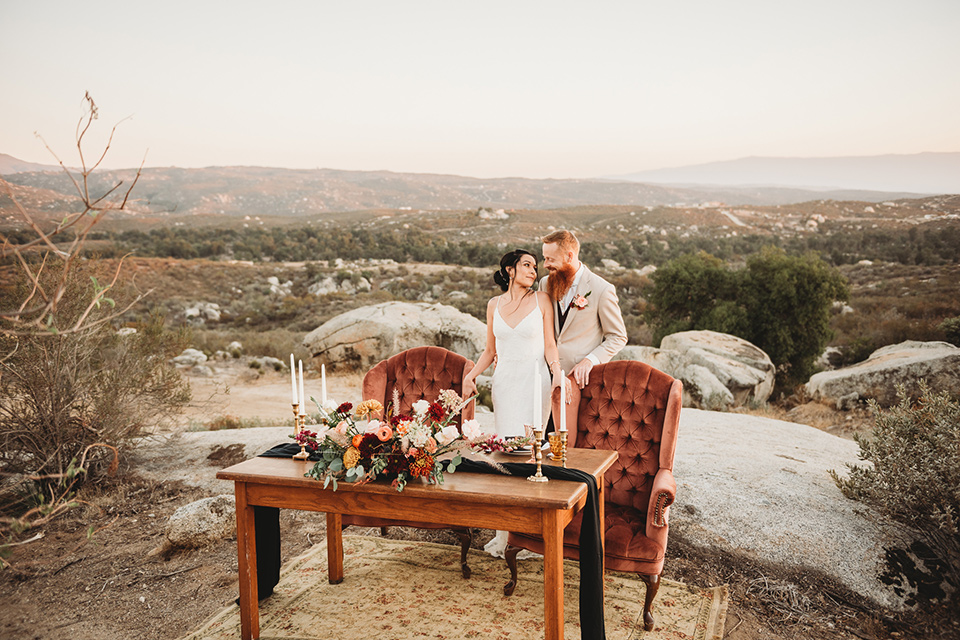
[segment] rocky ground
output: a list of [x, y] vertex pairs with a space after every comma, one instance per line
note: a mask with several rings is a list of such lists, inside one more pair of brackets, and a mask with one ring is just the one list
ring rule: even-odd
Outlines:
[[[180, 423], [161, 429], [125, 458], [118, 477], [83, 491], [81, 504], [43, 529], [45, 537], [14, 548], [10, 567], [0, 574], [0, 637], [53, 640], [81, 638], [99, 640], [179, 638], [237, 597], [236, 540], [223, 540], [202, 550], [162, 552], [164, 524], [178, 507], [203, 497], [231, 491], [213, 478], [217, 470], [243, 459], [244, 447], [236, 442], [258, 438], [282, 437], [285, 428], [228, 430], [178, 437], [174, 433], [202, 427], [228, 415], [240, 422], [283, 425], [289, 416], [289, 378], [274, 372], [260, 374], [235, 362], [212, 378], [193, 378], [195, 400]], [[672, 534], [664, 576], [696, 585], [730, 584], [731, 596], [725, 637], [735, 640], [822, 638], [960, 638], [960, 628], [942, 611], [928, 615], [894, 614], [864, 604], [815, 574], [804, 574], [756, 561], [747, 554], [707, 548]], [[284, 558], [294, 557], [324, 537], [325, 521], [320, 514], [284, 512], [281, 519]], [[818, 411], [793, 409], [795, 418], [812, 417], [826, 430], [838, 423], [842, 435], [858, 431], [862, 416], [850, 421]], [[328, 394], [338, 400], [357, 400], [360, 387], [360, 376], [330, 376]], [[397, 528], [389, 535], [454, 543], [452, 535]], [[479, 531], [473, 545], [480, 549], [494, 532]], [[319, 394], [319, 380], [307, 379], [307, 393]]]

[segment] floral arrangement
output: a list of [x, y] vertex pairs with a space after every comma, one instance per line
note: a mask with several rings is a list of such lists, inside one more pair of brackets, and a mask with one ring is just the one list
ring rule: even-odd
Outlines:
[[453, 421], [472, 398], [464, 400], [453, 390], [443, 390], [436, 402], [419, 401], [413, 404], [413, 415], [393, 414], [391, 408], [400, 406], [396, 392], [393, 404], [381, 421], [375, 418], [385, 407], [376, 400], [366, 400], [355, 407], [349, 401], [334, 408], [318, 405], [322, 423], [316, 432], [304, 429], [294, 437], [298, 443], [322, 456], [305, 476], [324, 480], [325, 489], [331, 482], [336, 491], [338, 479], [350, 482], [368, 482], [381, 477], [392, 479], [392, 485], [400, 492], [412, 478], [425, 478], [432, 482], [443, 483], [444, 469], [438, 459], [446, 453], [458, 452], [446, 466], [446, 473], [453, 473], [461, 462], [460, 449], [485, 438], [476, 420], [464, 421], [461, 431]]

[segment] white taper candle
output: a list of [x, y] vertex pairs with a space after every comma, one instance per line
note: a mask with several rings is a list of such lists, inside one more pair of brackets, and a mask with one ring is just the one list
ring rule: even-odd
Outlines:
[[534, 407], [533, 426], [535, 430], [540, 430], [542, 427], [542, 411], [541, 396], [542, 390], [541, 377], [539, 368], [535, 370], [534, 379]]
[[298, 404], [299, 400], [298, 395], [298, 391], [296, 375], [296, 371], [294, 359], [294, 356], [291, 352], [290, 359], [291, 380], [292, 388], [292, 404]]
[[325, 405], [327, 401], [326, 376], [325, 375], [325, 364], [321, 364], [321, 402]]
[[561, 369], [560, 405], [560, 431], [566, 431], [566, 399], [565, 388], [566, 384], [565, 373]]
[[299, 396], [300, 400], [299, 415], [306, 415], [305, 408], [305, 401], [303, 371], [302, 360], [298, 361], [299, 375]]

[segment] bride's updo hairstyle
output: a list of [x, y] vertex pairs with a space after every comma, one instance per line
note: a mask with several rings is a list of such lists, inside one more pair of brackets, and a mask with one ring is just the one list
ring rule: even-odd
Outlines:
[[494, 273], [494, 281], [503, 291], [507, 291], [509, 287], [510, 279], [507, 269], [509, 267], [515, 268], [521, 259], [523, 255], [529, 255], [534, 258], [535, 264], [539, 261], [536, 255], [524, 249], [516, 249], [502, 256], [500, 263], [500, 269]]

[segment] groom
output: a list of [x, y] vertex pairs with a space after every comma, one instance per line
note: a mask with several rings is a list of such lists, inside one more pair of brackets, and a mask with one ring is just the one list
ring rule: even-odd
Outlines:
[[568, 375], [572, 372], [576, 383], [581, 389], [589, 382], [590, 372], [593, 366], [610, 361], [627, 343], [626, 331], [615, 287], [588, 269], [579, 259], [580, 244], [575, 235], [568, 230], [558, 230], [542, 238], [544, 265], [549, 274], [540, 281], [540, 290], [547, 292], [555, 304], [554, 325], [561, 369]]

